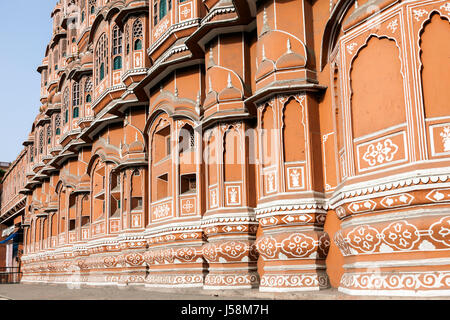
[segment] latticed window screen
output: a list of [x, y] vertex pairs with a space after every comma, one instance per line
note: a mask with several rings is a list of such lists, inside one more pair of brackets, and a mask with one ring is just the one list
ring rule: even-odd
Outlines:
[[93, 84], [92, 83], [91, 78], [90, 78], [86, 80], [85, 87], [85, 93], [91, 93], [93, 88]]
[[113, 63], [113, 70], [117, 70], [122, 68], [122, 56], [121, 58], [122, 50], [122, 32], [117, 25], [116, 25], [113, 30], [113, 49], [112, 47], [113, 53], [113, 58], [114, 56]]
[[51, 142], [52, 130], [51, 125], [48, 125], [47, 130], [47, 143], [50, 144]]
[[79, 84], [80, 83], [76, 82], [73, 84], [72, 93], [72, 105], [74, 106], [78, 106], [80, 103], [80, 91]]
[[89, 0], [89, 9], [91, 14], [94, 14], [95, 12], [96, 0]]
[[61, 118], [60, 114], [57, 114], [55, 118], [55, 133], [56, 135], [60, 135]]
[[84, 90], [85, 88], [85, 99], [86, 103], [90, 103], [92, 99], [91, 97], [93, 86], [91, 79], [92, 78], [90, 78], [86, 80]]
[[43, 153], [44, 143], [44, 132], [42, 129], [39, 134], [39, 153], [41, 154]]
[[105, 76], [105, 70], [108, 70], [108, 40], [106, 34], [102, 34], [100, 38], [97, 43], [96, 52], [97, 59], [96, 70], [96, 84], [99, 84], [100, 80], [101, 82]]
[[160, 20], [166, 16], [167, 12], [167, 7], [166, 0], [160, 0], [159, 14], [159, 18]]
[[113, 28], [113, 56], [118, 55], [120, 55], [122, 52], [122, 32], [117, 25]]
[[67, 123], [68, 121], [68, 117], [69, 99], [69, 88], [66, 88], [64, 92], [63, 99], [63, 105], [64, 119], [64, 123]]
[[138, 19], [134, 22], [133, 27], [133, 38], [134, 48], [135, 50], [139, 50], [142, 49], [143, 29], [142, 21], [139, 19]]
[[130, 40], [130, 36], [128, 24], [124, 26], [125, 30], [125, 39], [126, 49], [126, 53], [128, 56], [130, 49], [130, 44], [129, 46]]

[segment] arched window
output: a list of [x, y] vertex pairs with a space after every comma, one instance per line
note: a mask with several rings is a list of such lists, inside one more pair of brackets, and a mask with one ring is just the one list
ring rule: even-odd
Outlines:
[[125, 38], [126, 50], [126, 54], [128, 55], [130, 51], [130, 34], [128, 25], [125, 25]]
[[133, 36], [134, 50], [140, 50], [142, 49], [143, 31], [143, 27], [142, 23], [140, 19], [138, 19], [134, 22], [133, 29]]
[[106, 34], [102, 34], [97, 43], [96, 50], [96, 83], [97, 85], [104, 79], [105, 75], [105, 70], [107, 73], [108, 67], [108, 40]]
[[120, 55], [122, 52], [122, 32], [117, 25], [113, 28], [113, 56], [118, 55]]
[[39, 153], [41, 154], [43, 153], [44, 141], [44, 130], [41, 130], [39, 134]]
[[83, 11], [81, 15], [81, 22], [84, 22], [85, 18], [85, 12]]
[[57, 114], [55, 118], [55, 133], [56, 135], [60, 135], [60, 133], [61, 119], [60, 114]]
[[95, 10], [96, 0], [89, 0], [89, 2], [90, 14], [95, 14]]
[[64, 92], [63, 99], [63, 104], [64, 120], [64, 124], [68, 122], [68, 117], [69, 99], [69, 88], [66, 88]]
[[90, 103], [92, 100], [91, 96], [92, 90], [92, 86], [93, 88], [92, 82], [90, 78], [88, 78], [85, 83], [84, 87], [85, 91], [85, 101], [86, 103]]
[[153, 20], [154, 25], [155, 27], [158, 22], [158, 8], [157, 1], [155, 0], [154, 5]]
[[79, 116], [79, 107], [74, 107], [73, 112], [73, 119], [78, 118]]
[[79, 105], [80, 103], [80, 93], [79, 84], [80, 83], [76, 82], [73, 84], [72, 93], [72, 104], [74, 107]]
[[167, 12], [166, 0], [160, 0], [159, 14], [159, 18], [160, 20], [164, 18], [166, 16]]
[[113, 70], [117, 70], [122, 69], [122, 32], [119, 28], [118, 26], [114, 26], [113, 33]]
[[58, 69], [58, 61], [59, 57], [58, 50], [55, 50], [54, 55], [54, 70], [57, 71]]
[[47, 144], [50, 145], [51, 143], [51, 138], [52, 132], [51, 125], [48, 125], [47, 130]]
[[113, 28], [113, 45], [112, 49], [113, 53], [113, 70], [117, 70], [122, 68], [122, 55], [121, 57], [122, 51], [122, 32], [117, 25]]
[[118, 70], [122, 68], [122, 57], [120, 56], [118, 56], [114, 58], [113, 65], [113, 70]]

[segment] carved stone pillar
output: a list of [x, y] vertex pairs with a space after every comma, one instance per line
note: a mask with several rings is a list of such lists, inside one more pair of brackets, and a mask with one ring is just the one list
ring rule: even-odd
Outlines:
[[200, 228], [183, 228], [179, 227], [164, 235], [148, 238], [149, 249], [144, 254], [145, 261], [149, 267], [147, 276], [145, 282], [145, 287], [165, 287], [169, 288], [180, 287], [202, 287], [204, 281], [206, 265], [202, 255], [202, 246], [205, 242]]
[[[450, 294], [450, 210], [446, 201], [450, 200], [449, 175], [443, 175], [401, 180], [394, 183], [380, 184], [360, 190], [346, 193], [337, 210], [339, 217], [343, 220], [340, 231], [335, 235], [335, 241], [345, 257], [345, 272], [341, 279], [339, 291], [354, 295], [432, 296], [442, 296]], [[355, 199], [357, 194], [363, 195]]]
[[259, 283], [259, 277], [257, 273], [257, 264], [258, 254], [254, 245], [256, 237], [257, 225], [256, 219], [250, 216], [237, 215], [224, 218], [209, 219], [205, 220], [204, 229], [209, 242], [203, 246], [203, 255], [209, 263], [209, 272], [205, 280], [205, 289], [240, 289], [257, 287]]

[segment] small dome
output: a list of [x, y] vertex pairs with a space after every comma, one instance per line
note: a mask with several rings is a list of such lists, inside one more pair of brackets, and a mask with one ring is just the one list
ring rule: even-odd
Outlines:
[[81, 58], [81, 65], [92, 63], [93, 63], [93, 57], [92, 53], [88, 51], [88, 52], [85, 53]]
[[218, 100], [221, 101], [233, 100], [240, 99], [244, 96], [243, 95], [241, 91], [234, 87], [227, 87], [219, 93]]
[[259, 64], [259, 65], [255, 75], [256, 79], [259, 79], [270, 73], [274, 71], [275, 68], [273, 63], [271, 60], [265, 59]]
[[135, 141], [131, 143], [129, 147], [129, 153], [143, 153], [145, 148], [143, 143], [139, 141]]
[[276, 68], [278, 69], [282, 69], [296, 67], [304, 67], [306, 64], [306, 59], [301, 55], [294, 52], [288, 52], [290, 53], [286, 53], [279, 58], [276, 63]]
[[61, 95], [62, 97], [61, 93], [56, 93], [58, 94], [55, 94], [52, 100], [53, 105], [54, 104], [59, 103], [61, 103]]
[[86, 174], [82, 176], [80, 182], [83, 183], [87, 183], [85, 182], [89, 183], [90, 181], [90, 176], [87, 174]]

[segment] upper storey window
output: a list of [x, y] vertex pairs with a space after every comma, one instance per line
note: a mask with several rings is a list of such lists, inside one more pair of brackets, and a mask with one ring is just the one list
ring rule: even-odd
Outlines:
[[69, 88], [66, 88], [64, 92], [63, 99], [63, 106], [64, 120], [64, 124], [68, 122], [69, 120], [69, 113], [68, 109], [69, 105]]
[[47, 144], [50, 145], [51, 143], [51, 138], [52, 132], [51, 125], [48, 125], [47, 130]]
[[142, 23], [140, 19], [139, 19], [137, 20], [136, 20], [133, 26], [133, 42], [134, 50], [140, 50], [142, 49], [143, 33], [143, 27]]
[[153, 10], [154, 8], [153, 17], [153, 22], [155, 26], [158, 22], [158, 5], [156, 0], [155, 0]]
[[95, 14], [95, 10], [96, 0], [89, 0], [89, 6], [90, 14]]
[[55, 50], [54, 55], [54, 70], [57, 71], [58, 69], [58, 58], [59, 60], [58, 50]]
[[122, 68], [122, 55], [121, 57], [122, 51], [122, 33], [118, 26], [116, 25], [113, 29], [113, 48], [112, 46], [113, 54], [113, 70], [117, 70]]
[[41, 154], [43, 153], [44, 143], [44, 132], [45, 131], [41, 130], [39, 136], [39, 153]]
[[85, 102], [87, 103], [91, 103], [92, 99], [91, 95], [92, 93], [92, 87], [93, 87], [91, 79], [90, 78], [86, 80], [85, 85]]
[[166, 16], [167, 12], [167, 5], [166, 0], [161, 0], [160, 3], [159, 14], [159, 18], [160, 20], [164, 18]]
[[56, 135], [60, 135], [61, 130], [60, 129], [61, 123], [61, 119], [60, 114], [57, 114], [55, 118], [55, 133]]
[[79, 107], [78, 107], [80, 103], [80, 91], [79, 84], [80, 83], [76, 82], [73, 84], [72, 93], [72, 97], [73, 113], [73, 117], [74, 119], [79, 117]]
[[96, 52], [96, 84], [98, 85], [104, 78], [107, 72], [108, 68], [108, 40], [106, 34], [103, 34], [100, 38], [97, 43]]

